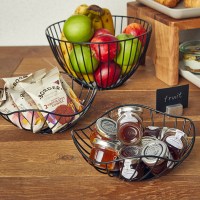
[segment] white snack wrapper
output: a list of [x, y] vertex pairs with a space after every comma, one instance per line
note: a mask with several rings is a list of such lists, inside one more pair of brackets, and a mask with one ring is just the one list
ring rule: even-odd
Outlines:
[[[46, 120], [49, 127], [52, 131], [52, 133], [54, 133], [61, 129], [63, 127], [74, 119], [74, 116], [70, 116], [75, 114], [76, 112], [75, 106], [71, 100], [66, 94], [62, 86], [59, 75], [59, 71], [58, 68], [52, 68], [54, 69], [50, 70], [42, 80], [31, 85], [24, 82], [19, 83], [19, 84], [31, 97], [36, 103], [39, 109], [47, 111], [47, 114], [46, 112], [42, 112], [42, 114]], [[55, 114], [67, 115], [71, 115], [69, 116], [60, 116]]]
[[[15, 111], [19, 111], [18, 107], [16, 105], [12, 99], [9, 93], [7, 91], [3, 93], [7, 94], [6, 95], [6, 101], [5, 98], [4, 99], [5, 95], [3, 97], [2, 103], [0, 107], [0, 111], [5, 118], [9, 120], [14, 124], [20, 128], [28, 129], [30, 126], [30, 125], [28, 121], [21, 113]], [[10, 114], [8, 114], [13, 112], [15, 112], [17, 113]]]
[[5, 86], [6, 88], [15, 90], [22, 91], [23, 89], [19, 84], [20, 82], [25, 81], [28, 83], [31, 83], [36, 82], [42, 79], [46, 74], [46, 69], [43, 69], [39, 70], [33, 73], [29, 73], [31, 74], [15, 77], [1, 78], [4, 80], [5, 84], [4, 88]]
[[23, 112], [22, 111], [23, 116], [27, 119], [30, 125], [30, 129], [35, 133], [39, 131], [44, 127], [46, 127], [45, 124], [45, 120], [41, 113], [37, 111], [29, 111], [27, 110], [30, 109], [38, 109], [37, 105], [36, 104], [30, 96], [24, 91], [18, 91], [10, 89], [8, 89], [8, 91], [10, 94], [13, 100], [17, 106], [19, 110], [26, 110], [28, 111]]
[[[20, 110], [34, 109], [38, 109], [37, 105], [36, 104], [33, 100], [24, 90], [20, 85], [19, 83], [21, 82], [25, 82], [29, 84], [32, 84], [41, 80], [46, 74], [46, 69], [42, 69], [28, 75], [20, 76], [16, 77], [2, 78], [5, 82], [5, 83], [4, 87], [9, 89], [7, 91], [9, 92], [15, 104], [18, 108]], [[34, 116], [32, 111], [25, 111], [27, 112], [22, 112], [22, 114], [28, 121], [30, 126], [26, 129], [31, 130], [35, 133], [39, 131], [43, 128], [46, 128], [46, 125], [44, 125], [45, 121], [44, 117], [38, 112], [34, 112]]]

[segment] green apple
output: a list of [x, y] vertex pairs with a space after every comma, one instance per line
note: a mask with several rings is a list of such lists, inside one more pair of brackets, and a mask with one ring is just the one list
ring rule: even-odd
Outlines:
[[70, 53], [69, 58], [69, 62], [72, 69], [76, 72], [84, 74], [88, 74], [92, 73], [97, 69], [99, 62], [92, 54], [92, 53], [89, 47], [87, 46], [79, 45], [75, 45], [71, 52]]
[[92, 24], [92, 20], [87, 16], [83, 15], [73, 15], [67, 19], [64, 24], [63, 29], [64, 34], [67, 40], [71, 42], [85, 42], [89, 41], [92, 37], [94, 33], [94, 29]]
[[136, 63], [137, 62], [139, 57], [141, 53], [141, 50], [142, 46], [140, 41], [138, 38], [134, 38], [134, 36], [130, 34], [122, 33], [117, 36], [117, 39], [121, 41], [120, 44], [120, 50], [116, 58], [115, 57], [115, 62], [122, 66], [129, 66]]

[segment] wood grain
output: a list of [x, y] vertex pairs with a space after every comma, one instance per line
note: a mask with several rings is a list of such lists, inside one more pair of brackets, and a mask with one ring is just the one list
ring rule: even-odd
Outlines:
[[[198, 139], [195, 147], [189, 158], [184, 161], [181, 166], [180, 166], [167, 175], [156, 180], [139, 182], [128, 183], [116, 178], [112, 178], [106, 175], [103, 175], [99, 173], [82, 159], [72, 143], [72, 141], [58, 141], [22, 142], [4, 142], [2, 148], [7, 150], [2, 151], [2, 159], [0, 169], [0, 199], [12, 199], [14, 195], [15, 199], [26, 199], [30, 198], [39, 199], [47, 199], [51, 198], [62, 199], [66, 198], [71, 199], [129, 199], [130, 197], [152, 199], [176, 199], [178, 198], [189, 199], [191, 194], [193, 194], [192, 199], [198, 199], [198, 185], [200, 182], [200, 175], [198, 154], [200, 146], [200, 140]], [[169, 196], [165, 197], [167, 193]]]
[[[111, 90], [98, 92], [94, 101], [91, 107], [84, 117], [72, 128], [60, 134], [45, 135], [32, 133], [24, 130], [19, 129], [0, 117], [0, 199], [11, 200], [37, 199], [44, 200], [54, 199], [59, 200], [70, 199], [85, 200], [92, 199], [96, 200], [119, 199], [168, 199], [172, 200], [181, 199], [185, 200], [192, 199], [199, 199], [200, 170], [199, 166], [200, 162], [199, 154], [200, 148], [200, 113], [199, 101], [200, 97], [200, 89], [193, 85], [183, 78], [179, 79], [181, 85], [186, 84], [190, 84], [189, 103], [189, 107], [184, 110], [184, 116], [191, 118], [194, 122], [197, 129], [197, 135], [195, 145], [190, 155], [182, 164], [167, 175], [155, 180], [139, 182], [125, 182], [115, 177], [113, 178], [98, 172], [83, 159], [73, 142], [71, 136], [71, 130], [75, 128], [77, 129], [89, 125], [91, 121], [95, 120], [106, 111], [115, 106], [130, 103], [140, 103], [155, 108], [156, 89], [168, 87], [169, 86], [155, 77], [155, 70], [152, 61], [147, 57], [146, 66], [140, 66], [134, 75], [121, 87]], [[0, 66], [6, 66], [9, 68], [3, 71], [5, 76], [15, 76], [32, 72], [44, 67], [48, 69], [57, 64], [53, 56], [49, 47], [12, 47], [0, 48]]]
[[[33, 199], [42, 199], [47, 200], [51, 199], [66, 200], [75, 200], [73, 199], [82, 200], [86, 200], [90, 199], [99, 200], [99, 199], [104, 200], [116, 199], [116, 200], [137, 198], [135, 199], [145, 199], [149, 200], [154, 199], [163, 200], [161, 199], [170, 200], [175, 200], [179, 199], [188, 200], [190, 199], [195, 200], [199, 200], [199, 182], [198, 177], [192, 176], [184, 177], [175, 176], [168, 178], [168, 177], [157, 180], [139, 183], [138, 182], [130, 183], [121, 181], [114, 178], [106, 177], [87, 177], [87, 176], [76, 178], [78, 177], [67, 177], [63, 176], [61, 177], [48, 177], [20, 178], [16, 177], [8, 178], [4, 178], [0, 179], [2, 186], [0, 190], [1, 194], [0, 195], [1, 199], [11, 200], [14, 199], [18, 200]], [[7, 192], [5, 194], [5, 188]]]
[[[41, 139], [40, 141], [21, 141], [5, 142], [1, 143], [2, 153], [0, 169], [0, 177], [46, 177], [50, 175], [53, 176], [101, 176], [105, 176], [98, 172], [83, 159], [81, 155], [76, 148], [72, 140], [49, 140], [49, 141]], [[200, 150], [200, 139], [197, 138], [195, 145], [191, 154], [183, 163], [183, 164], [176, 169], [170, 173], [171, 175], [190, 176], [194, 175], [195, 171], [196, 176], [200, 176], [200, 168], [198, 168], [199, 163], [200, 159], [196, 159]]]
[[166, 25], [161, 22], [157, 21], [155, 21], [155, 33], [156, 43], [155, 42], [156, 49], [156, 54], [155, 65], [156, 77], [163, 81], [169, 85], [176, 85], [178, 84], [179, 72], [178, 68], [179, 60], [179, 31], [177, 27], [166, 26]]

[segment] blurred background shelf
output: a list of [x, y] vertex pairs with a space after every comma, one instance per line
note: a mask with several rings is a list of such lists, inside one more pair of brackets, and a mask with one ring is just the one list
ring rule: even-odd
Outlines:
[[[182, 31], [195, 30], [193, 29], [200, 30], [200, 17], [195, 18], [181, 19], [176, 19], [172, 18], [153, 9], [142, 4], [134, 2], [128, 2], [127, 5], [127, 11], [128, 15], [141, 18], [148, 21], [152, 24], [152, 31], [153, 29], [152, 35], [147, 54], [152, 59], [155, 66], [156, 77], [167, 84], [167, 85], [172, 86], [179, 84], [179, 45], [181, 41], [180, 38], [180, 32]], [[189, 38], [192, 40], [194, 38]]]

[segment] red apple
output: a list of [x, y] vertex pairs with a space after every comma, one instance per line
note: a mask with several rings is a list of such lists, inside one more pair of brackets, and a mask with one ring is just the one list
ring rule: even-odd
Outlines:
[[141, 41], [143, 47], [146, 41], [146, 30], [141, 24], [137, 23], [132, 23], [128, 25], [123, 31], [123, 33], [130, 34], [131, 34], [136, 37], [141, 35], [143, 36], [139, 37], [140, 42]]
[[109, 34], [102, 34], [104, 35], [99, 35], [95, 37], [92, 38], [91, 43], [93, 44], [90, 44], [92, 50], [95, 58], [100, 61], [103, 62], [105, 62], [113, 60], [116, 56], [120, 49], [120, 47], [119, 42], [115, 42], [119, 40], [114, 36]]
[[114, 63], [116, 62], [110, 61], [112, 62], [104, 63], [100, 63], [99, 67], [97, 69], [94, 74], [95, 80], [98, 86], [102, 88], [106, 88], [109, 87], [117, 82], [119, 78], [121, 73], [121, 69], [118, 64]]
[[108, 34], [112, 35], [112, 34], [109, 30], [104, 28], [99, 28], [101, 29], [97, 29], [94, 34], [93, 37], [93, 38], [99, 35]]

